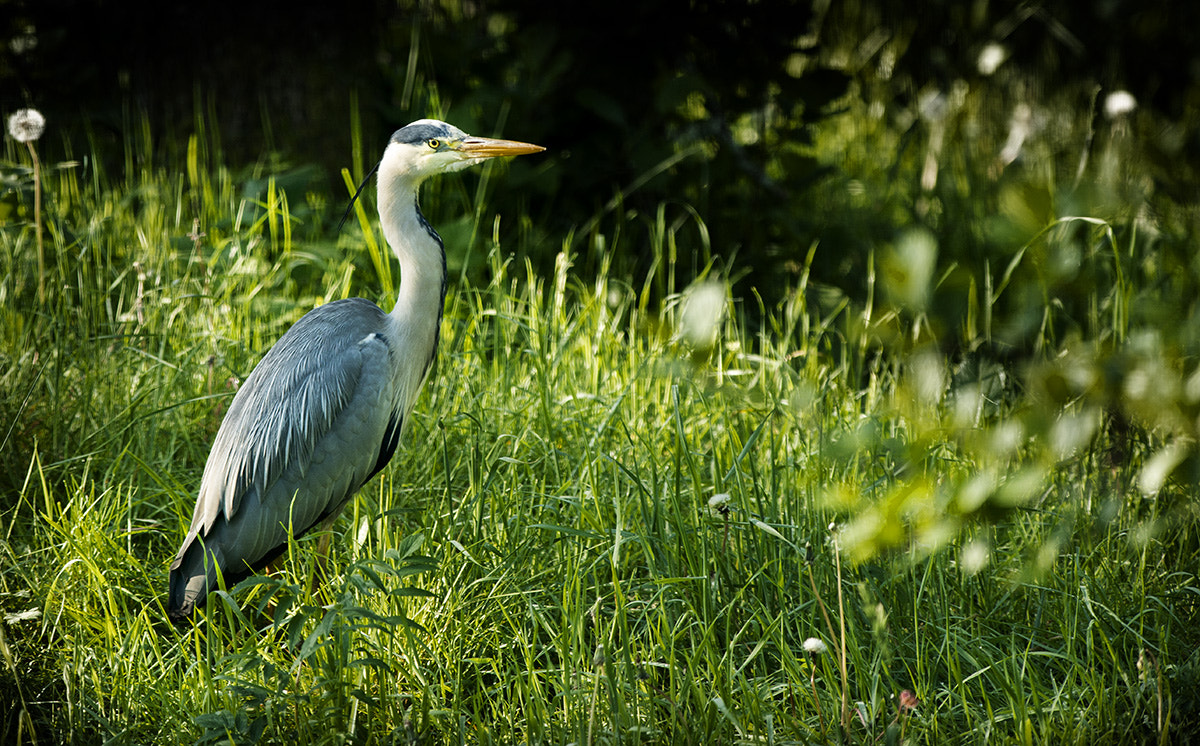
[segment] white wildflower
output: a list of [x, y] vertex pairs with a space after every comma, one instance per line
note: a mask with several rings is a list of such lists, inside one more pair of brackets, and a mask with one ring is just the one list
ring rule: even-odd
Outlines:
[[989, 563], [991, 551], [987, 542], [980, 540], [973, 540], [961, 549], [959, 560], [962, 571], [968, 575], [974, 575], [981, 571]]
[[981, 50], [976, 62], [978, 71], [983, 75], [988, 76], [992, 75], [1008, 57], [1008, 50], [1002, 45], [994, 42], [988, 44]]
[[38, 110], [30, 108], [18, 110], [8, 118], [8, 131], [15, 140], [22, 143], [28, 143], [39, 139], [45, 129], [45, 118]]
[[730, 501], [731, 497], [728, 493], [715, 494], [709, 499], [707, 504], [710, 509], [717, 509]]
[[1120, 90], [1109, 94], [1106, 98], [1104, 104], [1104, 110], [1107, 117], [1111, 119], [1131, 113], [1137, 106], [1137, 102], [1134, 96], [1126, 90]]
[[709, 349], [715, 345], [722, 320], [725, 312], [726, 292], [724, 285], [718, 282], [707, 281], [689, 289], [683, 301], [680, 314], [680, 336], [696, 348]]
[[827, 646], [820, 638], [812, 637], [803, 641], [803, 647], [805, 651], [814, 656], [823, 654], [828, 650]]

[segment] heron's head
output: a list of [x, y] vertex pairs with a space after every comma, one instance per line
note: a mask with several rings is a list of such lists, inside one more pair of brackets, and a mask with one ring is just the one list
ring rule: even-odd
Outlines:
[[407, 207], [412, 203], [411, 195], [404, 200], [400, 197], [416, 193], [421, 181], [432, 175], [462, 169], [492, 157], [518, 155], [544, 151], [544, 147], [521, 142], [474, 137], [451, 125], [438, 120], [422, 119], [397, 130], [392, 136], [381, 160], [363, 180], [353, 196], [339, 225], [339, 231], [351, 213], [359, 195], [374, 173], [378, 172], [379, 202], [381, 214], [402, 203]]
[[521, 142], [470, 136], [458, 128], [439, 120], [421, 119], [397, 130], [392, 136], [379, 165], [381, 179], [405, 176], [419, 180], [431, 175], [459, 170], [493, 157], [519, 155], [543, 151], [543, 147]]

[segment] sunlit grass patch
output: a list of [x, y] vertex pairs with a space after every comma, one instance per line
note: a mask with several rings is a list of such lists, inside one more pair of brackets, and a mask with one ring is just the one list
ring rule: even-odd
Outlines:
[[[39, 304], [31, 228], [18, 220], [0, 227], [0, 320], [5, 524], [0, 536], [3, 694], [19, 706], [6, 738], [128, 742], [575, 742], [923, 743], [1145, 741], [1195, 725], [1197, 517], [1186, 484], [1195, 456], [1197, 377], [1180, 335], [1142, 323], [1160, 296], [1132, 258], [1143, 247], [1103, 220], [1046, 215], [1015, 253], [977, 278], [963, 346], [945, 345], [936, 311], [938, 246], [925, 232], [906, 233], [867, 258], [866, 299], [808, 284], [821, 243], [805, 248], [794, 291], [777, 305], [731, 293], [737, 261], [717, 261], [696, 213], [670, 204], [648, 217], [613, 209], [555, 256], [553, 272], [541, 277], [521, 245], [507, 245], [484, 199], [458, 231], [477, 263], [450, 287], [439, 360], [392, 466], [364, 488], [332, 530], [332, 557], [319, 563], [310, 536], [294, 543], [279, 572], [212, 595], [207, 613], [177, 630], [163, 616], [168, 562], [187, 522], [207, 450], [234, 389], [289, 324], [314, 305], [359, 293], [386, 303], [387, 282], [366, 249], [376, 229], [371, 219], [333, 239], [321, 231], [339, 212], [266, 165], [237, 176], [222, 168], [199, 133], [181, 169], [131, 167], [117, 178], [80, 163], [46, 165], [47, 300]], [[1071, 251], [1097, 261], [1082, 300], [1056, 302], [1054, 284], [1014, 286], [1026, 261], [1045, 269]], [[612, 271], [613, 255], [633, 245], [651, 258], [636, 280]], [[997, 340], [1029, 333], [1040, 354], [1013, 366]], [[456, 199], [461, 185], [429, 188], [425, 200]]]

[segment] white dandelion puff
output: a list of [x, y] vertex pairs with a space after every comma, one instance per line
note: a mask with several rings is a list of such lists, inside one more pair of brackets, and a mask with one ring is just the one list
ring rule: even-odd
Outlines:
[[728, 493], [722, 493], [720, 494], [716, 494], [709, 498], [707, 504], [710, 509], [716, 509], [730, 501], [731, 497]]
[[38, 110], [30, 108], [26, 108], [17, 111], [8, 118], [8, 131], [13, 138], [27, 147], [33, 167], [32, 171], [34, 190], [34, 221], [37, 246], [38, 273], [37, 296], [39, 304], [44, 302], [46, 281], [44, 244], [41, 215], [41, 188], [40, 165], [34, 143], [43, 133], [45, 126], [45, 118]]
[[725, 314], [726, 294], [724, 285], [718, 282], [706, 281], [690, 289], [683, 300], [680, 316], [680, 336], [696, 348], [709, 349], [716, 344], [721, 322]]
[[960, 565], [964, 573], [968, 575], [974, 575], [981, 571], [989, 563], [991, 551], [986, 541], [974, 540], [963, 547], [960, 553]]
[[17, 142], [26, 143], [38, 140], [45, 129], [45, 118], [38, 110], [29, 108], [16, 111], [8, 118], [8, 132]]
[[977, 59], [977, 69], [982, 75], [989, 76], [995, 72], [1008, 57], [1008, 51], [1003, 45], [993, 42], [985, 46], [981, 51]]
[[1135, 97], [1127, 91], [1123, 90], [1119, 90], [1109, 94], [1105, 99], [1104, 106], [1104, 110], [1107, 117], [1111, 119], [1119, 117], [1130, 113], [1137, 108], [1137, 102]]
[[826, 644], [819, 638], [811, 637], [803, 641], [803, 649], [810, 654], [815, 656], [825, 653], [828, 649]]

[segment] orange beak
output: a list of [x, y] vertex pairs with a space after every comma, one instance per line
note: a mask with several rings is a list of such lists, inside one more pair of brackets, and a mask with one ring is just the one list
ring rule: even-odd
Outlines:
[[505, 156], [513, 156], [544, 151], [544, 147], [523, 142], [475, 137], [469, 137], [458, 144], [457, 150], [467, 156], [478, 159]]

